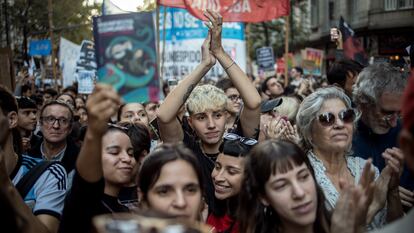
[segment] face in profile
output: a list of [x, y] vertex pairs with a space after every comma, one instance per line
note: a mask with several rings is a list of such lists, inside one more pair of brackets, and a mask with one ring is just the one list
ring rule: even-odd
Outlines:
[[315, 181], [308, 167], [303, 163], [302, 165], [298, 166], [293, 165], [293, 169], [287, 171], [286, 173], [277, 172], [271, 175], [265, 185], [265, 195], [261, 200], [264, 205], [272, 208], [280, 218], [283, 224], [293, 224], [299, 226], [308, 226], [314, 223], [316, 218], [317, 204], [317, 194]]
[[242, 180], [243, 178], [245, 158], [243, 157], [239, 157], [231, 156], [220, 153], [215, 164], [215, 166], [212, 173], [212, 177], [215, 190], [215, 195], [217, 199], [222, 200], [232, 197], [236, 195], [240, 192]]
[[147, 198], [147, 203], [150, 208], [165, 214], [176, 217], [194, 220], [197, 220], [200, 213], [202, 201], [202, 195], [200, 185], [194, 168], [186, 161], [179, 159], [166, 163], [161, 169], [160, 176], [152, 187], [148, 191]]
[[18, 124], [19, 128], [20, 128], [27, 131], [32, 131], [35, 129], [37, 122], [37, 109], [35, 108], [28, 108], [24, 109], [19, 109], [18, 112]]
[[123, 107], [120, 118], [120, 121], [127, 122], [137, 123], [138, 122], [142, 123], [147, 126], [149, 125], [149, 121], [148, 116], [143, 105], [139, 103], [128, 103]]
[[135, 174], [137, 169], [136, 170], [137, 163], [134, 157], [134, 151], [130, 140], [127, 134], [118, 130], [111, 130], [106, 133], [102, 139], [102, 161], [103, 175], [105, 179], [105, 182], [116, 186], [125, 185], [129, 183]]

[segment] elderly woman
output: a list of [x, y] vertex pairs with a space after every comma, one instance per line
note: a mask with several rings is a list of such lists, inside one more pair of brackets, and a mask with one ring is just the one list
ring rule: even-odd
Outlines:
[[[315, 171], [316, 179], [325, 194], [327, 209], [333, 209], [340, 195], [341, 184], [353, 184], [359, 181], [366, 160], [351, 155], [352, 136], [359, 113], [351, 107], [351, 100], [341, 89], [334, 87], [319, 89], [304, 99], [299, 108], [296, 120], [297, 126], [302, 138], [302, 144]], [[367, 223], [369, 228], [377, 228], [382, 226], [386, 221], [390, 221], [402, 215], [402, 208], [399, 201], [398, 190], [398, 181], [401, 168], [401, 162], [402, 158], [397, 158], [385, 156], [387, 163], [387, 169], [379, 175], [378, 169], [375, 168], [376, 177], [374, 198], [368, 212]], [[387, 208], [384, 207], [387, 200]]]

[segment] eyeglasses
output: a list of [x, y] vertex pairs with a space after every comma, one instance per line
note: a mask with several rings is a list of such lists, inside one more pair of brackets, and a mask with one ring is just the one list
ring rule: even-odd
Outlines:
[[242, 98], [238, 95], [231, 95], [227, 97], [232, 101], [236, 101], [241, 99]]
[[[325, 127], [334, 125], [336, 121], [336, 117], [333, 113], [329, 112], [327, 112], [319, 115], [317, 118], [322, 126], [326, 126]], [[355, 118], [356, 118], [356, 114], [354, 110], [355, 109], [348, 109], [340, 112], [338, 114], [339, 119], [343, 121], [342, 122], [346, 123], [350, 123], [354, 122]]]
[[57, 118], [56, 118], [53, 116], [45, 116], [40, 118], [41, 123], [49, 125], [54, 125], [56, 121], [57, 121], [59, 125], [65, 127], [69, 125], [70, 121], [69, 119], [63, 117]]
[[242, 137], [236, 134], [232, 133], [228, 133], [224, 134], [223, 138], [227, 140], [233, 141], [238, 140], [242, 143], [249, 146], [252, 146], [258, 143], [258, 141], [254, 139], [250, 138]]

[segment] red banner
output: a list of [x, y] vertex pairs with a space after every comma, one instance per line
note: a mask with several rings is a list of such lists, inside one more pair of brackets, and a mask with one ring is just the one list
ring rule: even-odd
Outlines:
[[283, 16], [289, 15], [290, 11], [290, 4], [289, 0], [158, 0], [158, 4], [160, 5], [172, 7], [185, 8], [194, 16], [202, 20], [206, 20], [203, 14], [203, 10], [208, 9], [218, 12], [222, 15], [225, 22], [259, 22], [268, 21]]

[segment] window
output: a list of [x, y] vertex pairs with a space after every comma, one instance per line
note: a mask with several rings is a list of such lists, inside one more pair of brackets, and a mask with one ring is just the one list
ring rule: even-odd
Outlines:
[[329, 9], [328, 7], [329, 11], [329, 20], [333, 20], [334, 18], [334, 3], [335, 2], [331, 1], [329, 3]]
[[398, 3], [398, 8], [401, 9], [406, 9], [413, 8], [414, 6], [414, 0], [399, 0]]
[[311, 6], [310, 4], [311, 14], [311, 27], [317, 27], [319, 22], [318, 21], [318, 0], [311, 0]]
[[390, 11], [400, 9], [407, 9], [414, 8], [414, 0], [384, 0], [384, 8], [386, 11]]

